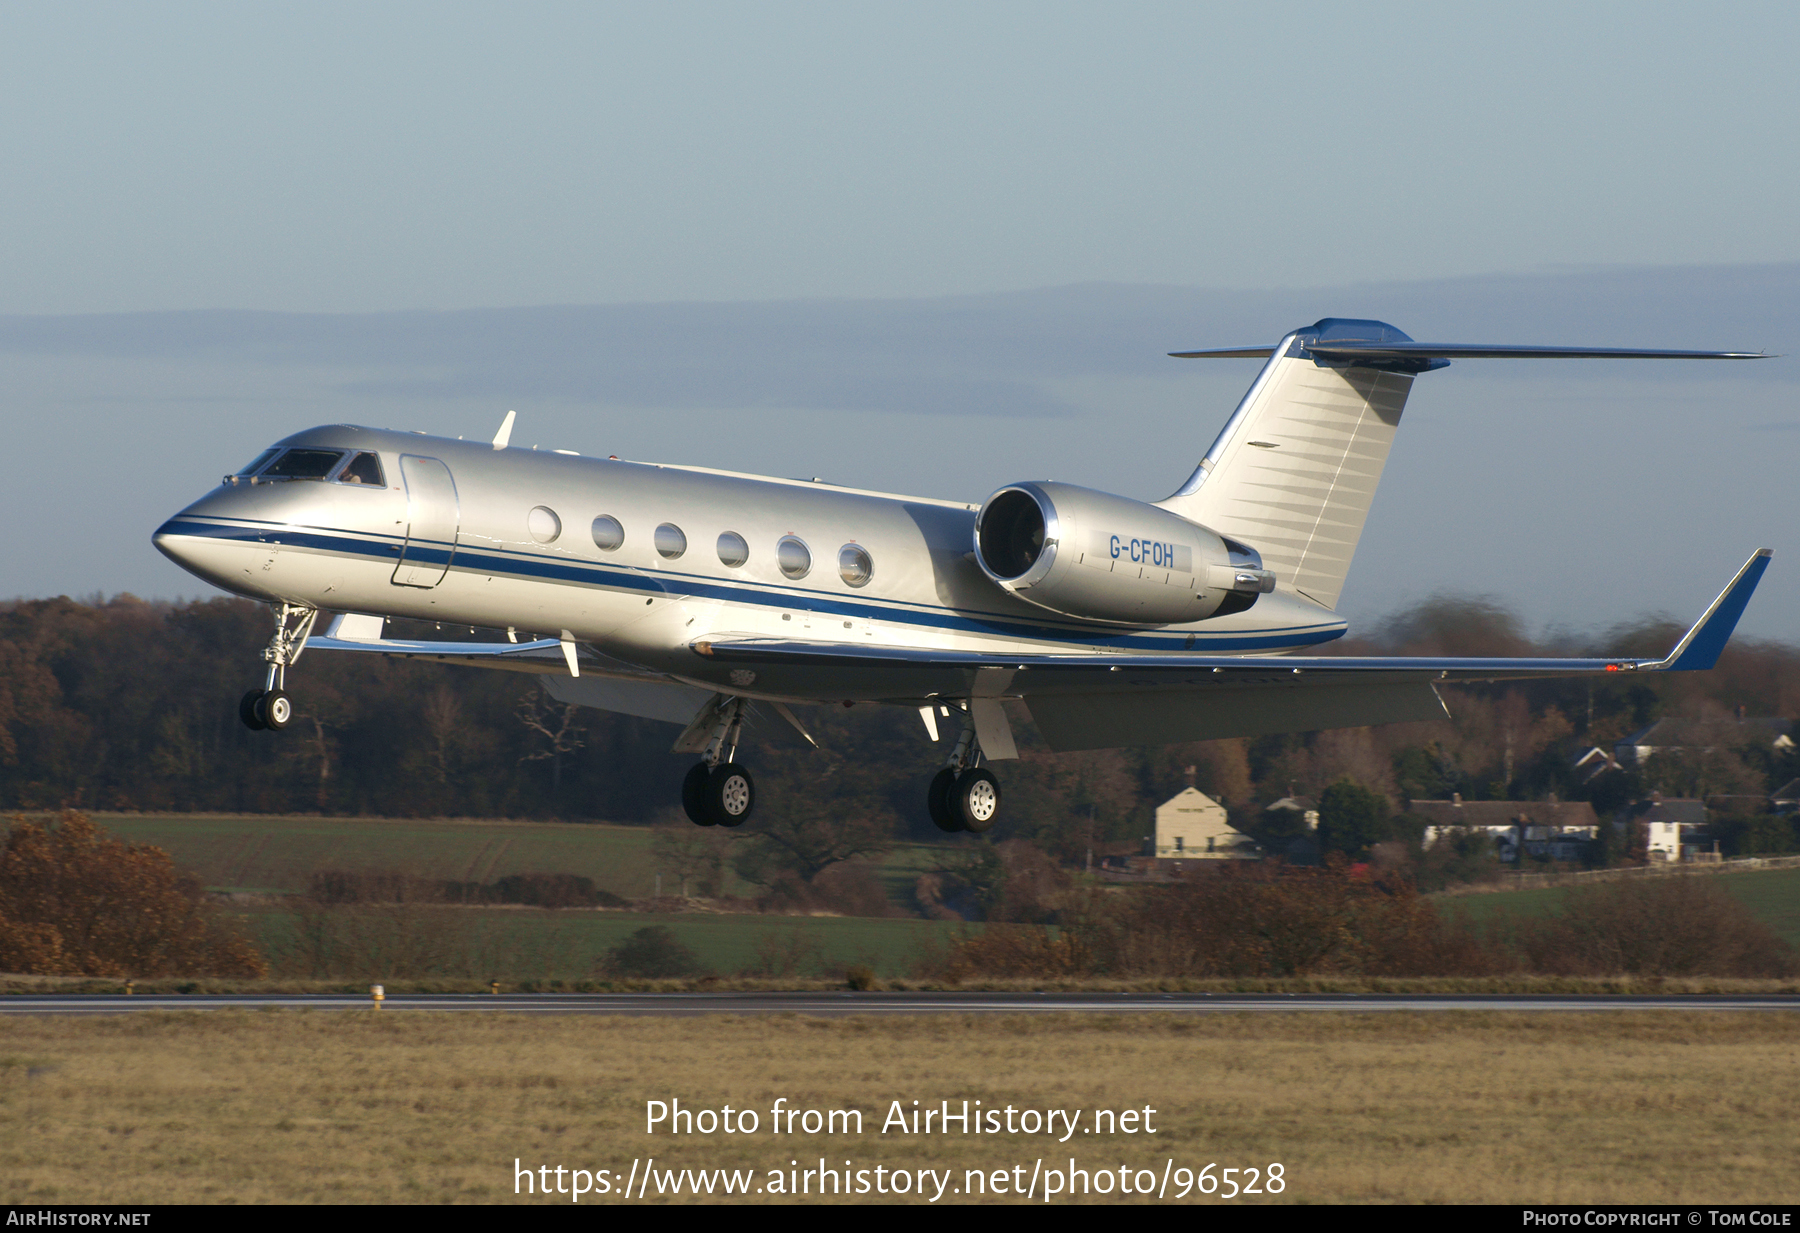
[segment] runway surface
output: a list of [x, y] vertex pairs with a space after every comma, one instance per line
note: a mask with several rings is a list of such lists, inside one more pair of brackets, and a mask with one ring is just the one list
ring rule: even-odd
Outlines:
[[[800, 1015], [828, 1017], [951, 1014], [1081, 1013], [1086, 1014], [1169, 1014], [1424, 1011], [1588, 1012], [1613, 1010], [1742, 1011], [1800, 1011], [1800, 995], [1469, 995], [1034, 993], [734, 993], [641, 994], [395, 994], [382, 1003], [383, 1013], [415, 1011], [657, 1016], [734, 1015]], [[368, 995], [80, 995], [0, 996], [0, 1014], [83, 1015], [235, 1008], [254, 1009], [369, 1011], [374, 1004]]]

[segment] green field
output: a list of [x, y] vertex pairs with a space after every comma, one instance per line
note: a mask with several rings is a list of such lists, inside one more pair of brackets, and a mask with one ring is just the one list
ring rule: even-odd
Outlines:
[[[1790, 943], [1800, 947], [1800, 869], [1791, 868], [1705, 875], [1743, 902], [1751, 911]], [[1570, 891], [1566, 886], [1475, 894], [1433, 896], [1440, 909], [1462, 915], [1477, 923], [1546, 916], [1556, 910]]]
[[[485, 883], [517, 873], [568, 873], [590, 878], [598, 888], [632, 901], [657, 894], [659, 869], [650, 849], [655, 831], [649, 827], [480, 820], [426, 820], [253, 815], [158, 815], [94, 813], [93, 820], [123, 840], [157, 846], [214, 891], [301, 893], [314, 872], [327, 869], [363, 872], [395, 870], [423, 878]], [[902, 843], [886, 854], [874, 870], [893, 905], [910, 913], [912, 883], [941, 857], [942, 848]], [[749, 897], [756, 890], [728, 873], [726, 893]], [[677, 895], [682, 889], [674, 873], [662, 870], [661, 893]]]
[[[927, 952], [946, 942], [961, 923], [918, 919], [740, 914], [648, 914], [631, 912], [430, 906], [365, 908], [351, 921], [341, 909], [331, 918], [346, 941], [340, 952], [363, 960], [353, 966], [359, 980], [436, 976], [500, 981], [510, 989], [532, 982], [594, 980], [604, 954], [646, 926], [663, 926], [696, 955], [704, 973], [725, 977], [749, 973], [773, 978], [840, 979], [848, 965], [867, 966], [884, 978], [908, 976]], [[289, 977], [340, 976], [352, 969], [313, 973], [289, 961], [302, 921], [295, 912], [281, 908], [252, 908], [242, 915], [277, 972]]]
[[[474, 820], [429, 820], [251, 815], [163, 815], [93, 814], [95, 822], [126, 841], [156, 845], [213, 890], [285, 893], [304, 891], [313, 872], [330, 869], [364, 872], [393, 870], [424, 878], [486, 883], [516, 872], [563, 872], [591, 878], [598, 888], [631, 900], [656, 894], [655, 864], [648, 849], [654, 832], [644, 827]], [[679, 886], [664, 885], [664, 893], [679, 894]]]
[[[343, 928], [356, 929], [354, 948], [369, 958], [361, 974], [372, 980], [403, 972], [519, 982], [592, 979], [604, 953], [647, 924], [667, 925], [709, 972], [727, 976], [758, 968], [772, 976], [839, 976], [847, 965], [861, 964], [888, 978], [908, 975], [923, 954], [949, 936], [956, 923], [923, 920], [911, 915], [882, 918], [488, 908], [417, 906], [404, 909], [371, 908]], [[274, 895], [304, 892], [316, 870], [399, 871], [421, 878], [485, 883], [514, 873], [569, 873], [590, 878], [602, 890], [636, 902], [657, 894], [659, 874], [649, 827], [472, 820], [408, 820], [304, 816], [95, 814], [95, 821], [122, 840], [157, 846], [215, 891]], [[290, 906], [265, 902], [237, 906], [246, 924], [282, 972], [299, 975], [282, 957], [294, 954], [299, 917]], [[874, 868], [895, 910], [910, 913], [912, 883], [941, 857], [940, 848], [901, 844]], [[675, 873], [663, 871], [660, 888], [665, 896], [681, 893]], [[728, 874], [727, 893], [749, 896], [757, 890]]]

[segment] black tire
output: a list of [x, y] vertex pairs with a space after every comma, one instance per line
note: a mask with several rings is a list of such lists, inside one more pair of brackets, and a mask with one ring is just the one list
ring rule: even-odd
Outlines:
[[244, 695], [239, 707], [239, 717], [245, 727], [253, 731], [264, 731], [267, 725], [258, 717], [258, 706], [263, 696], [261, 690], [251, 690]]
[[947, 833], [958, 833], [965, 829], [960, 818], [952, 811], [951, 798], [957, 779], [957, 772], [950, 768], [944, 768], [935, 775], [928, 788], [927, 801], [930, 818], [939, 829]]
[[734, 827], [744, 824], [754, 807], [754, 782], [747, 769], [737, 763], [721, 763], [712, 770], [708, 778], [706, 792], [706, 805], [716, 824], [727, 827]]
[[703, 763], [696, 763], [687, 773], [682, 783], [681, 794], [683, 809], [692, 822], [701, 826], [711, 826], [717, 823], [706, 807], [706, 792], [710, 769]]
[[972, 768], [962, 772], [958, 777], [950, 797], [953, 815], [961, 821], [965, 829], [973, 833], [984, 833], [992, 827], [998, 815], [1001, 803], [1001, 792], [997, 779], [984, 768]]
[[255, 714], [265, 727], [273, 731], [284, 730], [292, 720], [293, 711], [291, 699], [280, 689], [261, 695], [255, 706]]

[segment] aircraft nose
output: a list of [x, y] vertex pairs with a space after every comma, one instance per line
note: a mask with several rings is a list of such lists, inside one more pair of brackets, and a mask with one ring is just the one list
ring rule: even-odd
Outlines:
[[181, 518], [177, 516], [166, 521], [152, 535], [152, 544], [172, 561], [186, 569], [193, 570], [198, 558], [192, 541], [191, 528], [184, 528]]
[[235, 592], [242, 592], [247, 536], [241, 522], [243, 498], [229, 490], [208, 494], [169, 518], [151, 536], [154, 547], [186, 571], [216, 586]]

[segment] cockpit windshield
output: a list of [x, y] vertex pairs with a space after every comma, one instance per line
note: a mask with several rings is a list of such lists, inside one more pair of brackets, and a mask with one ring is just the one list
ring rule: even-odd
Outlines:
[[283, 478], [297, 480], [320, 480], [330, 473], [343, 456], [343, 451], [295, 448], [287, 451], [259, 475], [261, 479]]
[[269, 448], [259, 454], [253, 462], [231, 474], [241, 477], [253, 475], [260, 468], [281, 452], [275, 448]]

